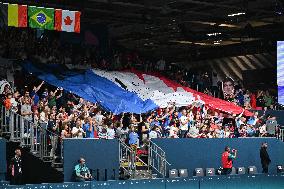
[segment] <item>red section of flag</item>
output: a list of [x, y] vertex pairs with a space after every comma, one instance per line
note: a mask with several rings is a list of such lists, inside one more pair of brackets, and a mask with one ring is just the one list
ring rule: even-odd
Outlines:
[[56, 9], [55, 12], [55, 30], [60, 31], [62, 31], [62, 10], [60, 9]]
[[69, 25], [70, 26], [72, 24], [73, 20], [71, 20], [70, 16], [67, 16], [64, 20], [65, 25]]
[[18, 5], [18, 27], [27, 27], [27, 5]]
[[77, 11], [75, 13], [75, 23], [74, 30], [76, 33], [80, 33], [80, 20], [81, 12]]

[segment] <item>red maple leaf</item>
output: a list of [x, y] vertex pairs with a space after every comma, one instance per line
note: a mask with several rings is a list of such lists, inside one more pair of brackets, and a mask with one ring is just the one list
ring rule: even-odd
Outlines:
[[65, 25], [71, 25], [73, 21], [74, 20], [71, 20], [70, 16], [67, 16], [64, 20]]

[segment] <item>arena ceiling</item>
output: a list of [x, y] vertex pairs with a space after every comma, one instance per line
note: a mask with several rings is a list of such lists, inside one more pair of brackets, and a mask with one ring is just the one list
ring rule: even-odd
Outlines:
[[174, 57], [175, 60], [190, 59], [194, 59], [204, 55], [224, 55], [245, 50], [255, 49], [260, 52], [265, 45], [273, 43], [284, 34], [284, 13], [284, 0], [79, 0], [57, 0], [39, 1], [41, 2], [21, 0], [12, 2], [32, 4], [35, 5], [59, 7], [77, 10], [81, 10], [83, 13], [82, 21], [90, 23], [99, 23], [108, 24], [110, 35], [117, 44], [129, 49], [160, 56], [167, 56]]

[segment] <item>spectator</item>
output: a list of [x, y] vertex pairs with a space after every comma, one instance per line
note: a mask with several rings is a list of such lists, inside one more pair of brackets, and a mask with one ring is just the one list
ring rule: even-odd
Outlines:
[[188, 131], [188, 117], [186, 115], [186, 110], [182, 110], [182, 116], [180, 118], [180, 129], [179, 127], [180, 133], [180, 138], [184, 138], [186, 134]]
[[113, 124], [109, 124], [109, 125], [106, 130], [107, 130], [106, 134], [107, 132], [107, 137], [105, 138], [110, 139], [114, 139], [115, 137], [115, 131], [113, 127]]
[[82, 123], [80, 118], [77, 118], [76, 122], [76, 126], [72, 128], [72, 137], [75, 138], [83, 138], [85, 134], [85, 132], [82, 127]]
[[91, 116], [89, 116], [85, 119], [85, 123], [83, 125], [83, 129], [86, 134], [86, 138], [94, 138], [95, 126], [95, 122], [94, 124]]
[[75, 181], [80, 182], [82, 182], [92, 180], [93, 177], [92, 176], [90, 171], [88, 167], [86, 166], [85, 159], [81, 157], [79, 160], [79, 164], [76, 165], [74, 169], [75, 175]]
[[135, 132], [135, 129], [133, 125], [130, 130], [129, 137], [129, 144], [132, 149], [136, 151], [139, 138], [138, 134]]
[[273, 109], [273, 105], [272, 107], [273, 103], [273, 98], [270, 96], [269, 91], [266, 91], [265, 95], [263, 97], [265, 107], [267, 107], [269, 109]]

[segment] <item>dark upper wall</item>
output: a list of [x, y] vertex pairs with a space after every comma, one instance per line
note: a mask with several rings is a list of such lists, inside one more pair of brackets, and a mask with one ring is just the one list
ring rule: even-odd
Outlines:
[[276, 69], [276, 54], [264, 53], [260, 54], [250, 54], [241, 56], [227, 57], [220, 58], [216, 59], [211, 59], [193, 62], [187, 63], [183, 63], [185, 64], [181, 66], [184, 66], [189, 69], [195, 69], [206, 68], [207, 70], [211, 70], [214, 72], [218, 73], [219, 79], [222, 80], [227, 76], [231, 77], [235, 80], [243, 80], [243, 76], [242, 73], [243, 71], [260, 69], [264, 69], [271, 68]]

